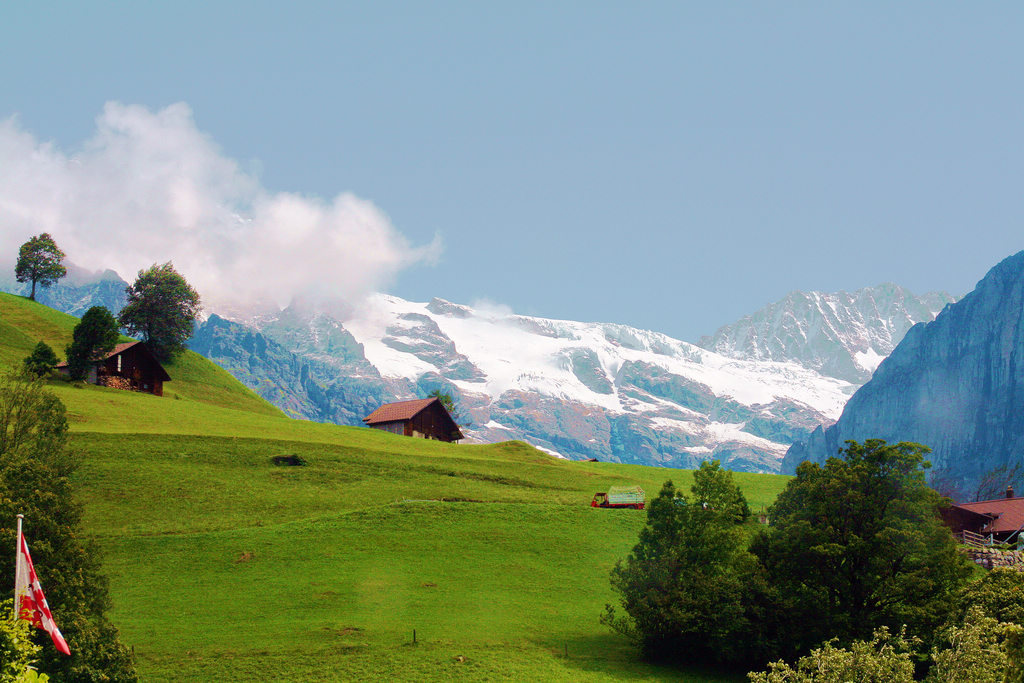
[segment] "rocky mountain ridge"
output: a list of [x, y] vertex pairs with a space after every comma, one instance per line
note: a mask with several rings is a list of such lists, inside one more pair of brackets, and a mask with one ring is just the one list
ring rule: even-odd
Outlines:
[[914, 324], [932, 320], [946, 305], [956, 300], [945, 292], [930, 292], [919, 297], [899, 285], [887, 283], [849, 293], [792, 292], [783, 299], [716, 331], [714, 335], [701, 338], [698, 345], [726, 356], [751, 360], [792, 361], [825, 375], [860, 384], [867, 381], [878, 365], [895, 347]]
[[971, 293], [944, 309], [933, 322], [916, 324], [867, 382], [851, 398], [838, 421], [830, 427], [816, 429], [809, 438], [792, 445], [783, 461], [783, 471], [792, 472], [804, 459], [822, 463], [848, 439], [882, 438], [888, 441], [913, 441], [932, 447], [931, 461], [938, 472], [968, 486], [996, 467], [1020, 464], [1024, 451], [1024, 251], [994, 266]]
[[[266, 375], [265, 358], [287, 352], [307, 365], [304, 376], [344, 405], [346, 392], [407, 398], [438, 388], [452, 392], [460, 403], [470, 437], [485, 442], [519, 437], [562, 456], [692, 467], [707, 457], [717, 457], [738, 469], [774, 471], [789, 441], [838, 413], [852, 386], [787, 363], [756, 363], [729, 359], [660, 334], [612, 324], [592, 324], [481, 312], [437, 298], [424, 305], [378, 294], [371, 303], [368, 315], [341, 323], [320, 312], [296, 306], [252, 322], [259, 331], [213, 316], [198, 330], [193, 348], [223, 365], [275, 403], [282, 400], [258, 387], [257, 377]], [[361, 416], [357, 407], [333, 411], [291, 404], [292, 411], [310, 418], [349, 422]], [[315, 405], [317, 390], [306, 387], [307, 402]], [[220, 342], [206, 343], [212, 327]]]
[[[807, 358], [820, 358], [794, 342], [778, 345], [760, 341], [751, 348], [769, 348], [781, 360], [745, 359], [737, 346], [729, 351], [734, 358], [654, 332], [608, 323], [580, 323], [485, 311], [438, 299], [422, 304], [377, 294], [358, 316], [347, 316], [344, 323], [319, 309], [295, 304], [283, 310], [245, 320], [213, 314], [199, 324], [189, 346], [221, 365], [254, 390], [295, 417], [354, 425], [382, 402], [422, 396], [435, 388], [451, 392], [459, 401], [468, 436], [481, 442], [520, 438], [559, 456], [693, 468], [704, 459], [717, 458], [733, 469], [777, 472], [789, 444], [805, 437], [817, 426], [834, 420], [857, 384], [807, 367]], [[113, 273], [84, 273], [46, 290], [52, 306], [80, 315], [94, 302], [119, 311], [125, 283]], [[897, 315], [919, 315], [928, 305], [912, 303], [910, 293], [865, 295], [861, 289], [860, 298], [903, 301]], [[838, 322], [831, 325], [841, 349], [853, 348]], [[810, 294], [807, 299], [822, 302], [845, 295]], [[886, 321], [887, 328], [899, 329], [899, 322]], [[800, 322], [791, 314], [789, 327]], [[748, 339], [757, 330], [749, 324]], [[750, 318], [770, 317], [765, 311]], [[854, 335], [870, 325], [861, 323]]]

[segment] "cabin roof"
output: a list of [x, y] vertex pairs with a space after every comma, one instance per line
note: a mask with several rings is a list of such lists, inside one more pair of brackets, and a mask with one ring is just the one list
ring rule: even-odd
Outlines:
[[437, 397], [432, 398], [401, 401], [382, 405], [362, 420], [369, 425], [399, 421], [410, 420], [434, 402], [441, 403]]
[[1015, 532], [1024, 525], [1024, 497], [1016, 497], [1012, 498], [1001, 498], [962, 504], [953, 506], [967, 511], [992, 517], [993, 521], [983, 529], [987, 533]]

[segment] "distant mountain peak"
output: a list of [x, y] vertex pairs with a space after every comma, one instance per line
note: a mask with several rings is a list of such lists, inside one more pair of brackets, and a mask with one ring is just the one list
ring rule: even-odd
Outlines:
[[824, 461], [847, 439], [881, 438], [891, 442], [911, 441], [930, 446], [933, 470], [962, 483], [975, 483], [987, 472], [1003, 466], [1021, 465], [1024, 445], [1024, 363], [1024, 301], [1024, 251], [995, 265], [970, 294], [944, 308], [934, 321], [914, 326], [846, 405], [840, 419], [832, 427], [816, 429], [809, 438], [793, 445], [783, 465], [790, 472], [803, 460]]
[[919, 297], [903, 287], [891, 282], [850, 292], [791, 292], [781, 300], [718, 330], [713, 335], [701, 338], [698, 345], [726, 356], [751, 360], [790, 361], [829, 376], [857, 384], [863, 383], [915, 323], [931, 321], [942, 308], [956, 299], [943, 292], [930, 292]]

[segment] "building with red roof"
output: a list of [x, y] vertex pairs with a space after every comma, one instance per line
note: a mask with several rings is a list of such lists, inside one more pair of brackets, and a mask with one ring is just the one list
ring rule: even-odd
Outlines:
[[396, 402], [383, 405], [362, 420], [367, 426], [396, 434], [452, 442], [465, 438], [454, 420], [437, 397], [429, 398]]
[[1008, 487], [1004, 497], [988, 500], [954, 505], [941, 513], [945, 522], [956, 535], [965, 531], [992, 537], [993, 542], [1003, 542], [1012, 538], [1024, 527], [1024, 497], [1015, 497], [1013, 489]]

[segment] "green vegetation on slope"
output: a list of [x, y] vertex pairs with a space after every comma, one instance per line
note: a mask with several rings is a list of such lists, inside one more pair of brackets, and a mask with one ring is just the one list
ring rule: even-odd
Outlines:
[[[64, 349], [72, 342], [72, 333], [78, 319], [23, 297], [0, 293], [0, 367], [20, 366], [39, 341], [45, 341], [63, 359]], [[165, 398], [189, 399], [213, 407], [226, 408], [262, 415], [285, 417], [281, 411], [247, 389], [226, 371], [193, 352], [186, 352], [164, 365], [173, 380], [165, 385]], [[163, 413], [162, 403], [152, 404], [149, 414], [158, 416]], [[69, 406], [70, 412], [69, 394], [62, 391], [59, 382], [54, 387]], [[107, 415], [106, 425], [111, 422], [124, 423], [122, 415], [120, 419]], [[119, 405], [126, 406], [132, 403], [137, 396]], [[85, 400], [84, 405], [88, 406], [93, 396]], [[101, 424], [89, 427], [102, 428]]]
[[[76, 433], [74, 447], [86, 457], [79, 481], [89, 525], [105, 548], [117, 604], [116, 621], [140, 655], [139, 668], [148, 680], [200, 679], [206, 675], [242, 680], [257, 674], [274, 679], [330, 680], [361, 677], [436, 680], [462, 678], [577, 680], [597, 675], [628, 680], [703, 680], [707, 678], [637, 664], [632, 646], [597, 623], [604, 604], [614, 599], [607, 576], [616, 560], [626, 555], [646, 517], [642, 511], [593, 509], [587, 505], [594, 491], [615, 483], [638, 482], [650, 489], [667, 473], [639, 466], [622, 475], [616, 465], [556, 461], [525, 445], [451, 446], [363, 430], [338, 430], [364, 437], [357, 445], [239, 438]], [[297, 453], [310, 464], [303, 467], [275, 467], [271, 457]], [[680, 481], [690, 481], [689, 472], [673, 472]]]
[[[442, 444], [377, 431], [289, 420], [204, 359], [189, 353], [167, 369], [173, 378], [164, 398], [55, 381], [51, 388], [67, 403], [72, 429], [71, 449], [82, 459], [74, 482], [85, 511], [84, 527], [103, 547], [115, 608], [112, 616], [127, 643], [134, 645], [142, 680], [343, 680], [359, 678], [413, 680], [739, 680], [639, 664], [633, 646], [598, 623], [604, 604], [615, 599], [609, 583], [610, 568], [630, 550], [645, 519], [644, 511], [590, 509], [592, 495], [613, 485], [639, 484], [653, 497], [667, 477], [688, 488], [691, 472], [637, 466], [559, 461], [518, 442], [484, 446]], [[16, 297], [0, 297], [0, 359], [19, 362], [39, 339], [62, 349], [76, 320]], [[787, 477], [736, 474], [736, 480], [755, 511], [773, 501]], [[275, 467], [272, 456], [298, 454], [309, 463], [303, 467]]]

